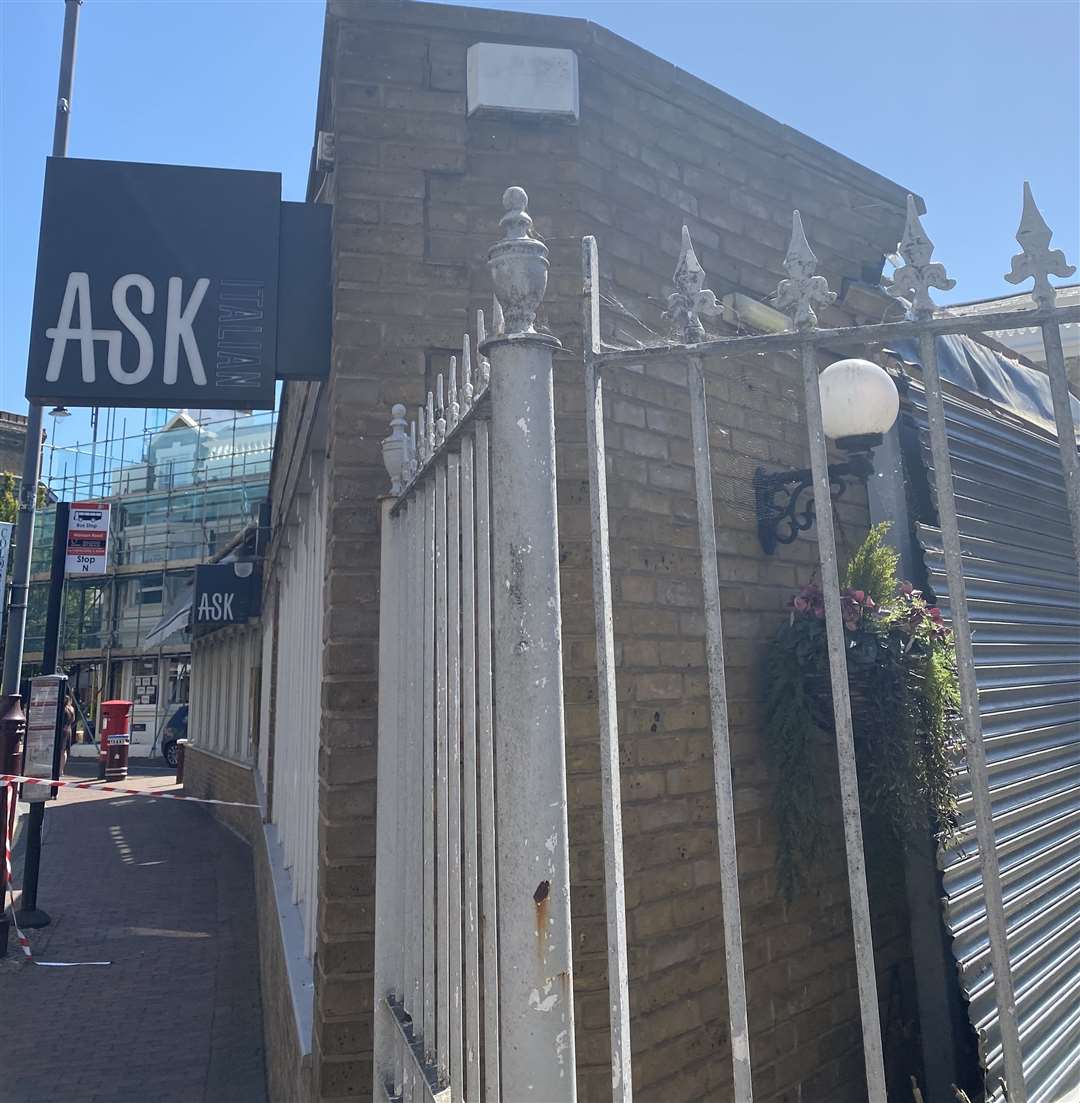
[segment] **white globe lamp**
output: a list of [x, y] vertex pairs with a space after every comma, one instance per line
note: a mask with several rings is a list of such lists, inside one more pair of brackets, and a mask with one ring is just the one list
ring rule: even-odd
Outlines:
[[899, 395], [892, 379], [884, 369], [868, 360], [853, 358], [834, 362], [823, 371], [819, 378], [824, 433], [847, 451], [866, 451], [880, 443], [883, 435], [891, 429], [899, 413]]

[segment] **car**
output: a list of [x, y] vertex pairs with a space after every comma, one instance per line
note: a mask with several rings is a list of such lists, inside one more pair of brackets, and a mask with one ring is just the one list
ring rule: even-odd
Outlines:
[[171, 716], [162, 735], [162, 755], [168, 765], [173, 769], [177, 768], [179, 748], [176, 741], [187, 738], [188, 711], [190, 707], [186, 704], [182, 704]]

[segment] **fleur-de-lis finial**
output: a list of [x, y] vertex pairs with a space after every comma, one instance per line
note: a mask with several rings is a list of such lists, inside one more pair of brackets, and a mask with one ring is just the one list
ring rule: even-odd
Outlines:
[[818, 319], [813, 307], [815, 303], [820, 306], [830, 305], [838, 298], [835, 292], [830, 291], [825, 277], [816, 275], [817, 259], [806, 239], [799, 210], [793, 210], [792, 233], [783, 266], [789, 277], [779, 282], [777, 293], [777, 308], [791, 313], [796, 330], [816, 329]]
[[682, 245], [673, 277], [674, 292], [668, 297], [668, 307], [663, 316], [670, 321], [671, 339], [682, 343], [692, 343], [705, 339], [706, 334], [699, 315], [716, 316], [722, 314], [722, 307], [717, 301], [713, 291], [705, 288], [706, 274], [697, 257], [692, 244], [688, 228], [684, 225], [682, 229]]
[[474, 399], [474, 389], [472, 376], [470, 338], [466, 332], [463, 336], [461, 362], [462, 376], [461, 399], [463, 407], [466, 411], [472, 406]]
[[907, 199], [907, 213], [905, 227], [898, 251], [906, 263], [894, 272], [890, 286], [893, 293], [900, 296], [911, 296], [911, 313], [913, 317], [928, 317], [934, 313], [936, 307], [929, 294], [930, 287], [948, 291], [955, 287], [955, 281], [948, 277], [943, 263], [931, 262], [934, 246], [922, 225], [916, 208], [914, 196], [908, 194]]
[[1047, 277], [1053, 275], [1064, 278], [1071, 276], [1076, 272], [1076, 267], [1068, 264], [1063, 250], [1049, 248], [1053, 233], [1046, 223], [1033, 198], [1029, 183], [1025, 180], [1023, 188], [1023, 209], [1019, 227], [1015, 236], [1022, 249], [1021, 253], [1013, 256], [1011, 272], [1004, 277], [1009, 283], [1018, 284], [1029, 278], [1034, 278], [1033, 298], [1039, 309], [1050, 310], [1055, 306], [1056, 290]]

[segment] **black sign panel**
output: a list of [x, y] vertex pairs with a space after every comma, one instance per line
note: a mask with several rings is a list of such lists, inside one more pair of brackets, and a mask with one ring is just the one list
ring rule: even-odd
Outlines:
[[259, 613], [260, 575], [250, 561], [197, 566], [196, 571], [191, 623], [196, 630], [207, 630], [243, 623]]
[[223, 409], [273, 407], [278, 319], [279, 244], [281, 213], [280, 174], [150, 164], [50, 158], [47, 164], [26, 395], [43, 404]]
[[279, 296], [281, 307], [278, 329], [277, 375], [279, 379], [328, 379], [331, 354], [332, 297], [329, 260], [331, 239], [331, 206], [284, 202], [281, 206], [280, 271]]

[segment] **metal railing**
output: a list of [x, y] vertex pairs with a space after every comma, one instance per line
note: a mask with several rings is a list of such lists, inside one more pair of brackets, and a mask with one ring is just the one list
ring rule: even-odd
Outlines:
[[[935, 337], [947, 333], [974, 333], [1034, 325], [1042, 329], [1075, 549], [1080, 555], [1080, 471], [1059, 326], [1080, 319], [1080, 308], [1056, 308], [1048, 275], [1072, 275], [1062, 252], [1049, 249], [1051, 234], [1025, 186], [1024, 210], [1017, 238], [1023, 251], [1013, 259], [1010, 283], [1034, 277], [1035, 310], [974, 317], [937, 316], [928, 289], [953, 287], [942, 265], [931, 261], [933, 249], [910, 196], [893, 293], [911, 298], [907, 321], [831, 329], [819, 328], [814, 308], [836, 299], [817, 269], [797, 211], [777, 301], [794, 316], [794, 331], [758, 336], [707, 338], [699, 317], [720, 312], [685, 230], [668, 309], [673, 340], [649, 348], [605, 349], [599, 339], [600, 306], [595, 242], [585, 238], [585, 357], [593, 514], [594, 586], [605, 767], [619, 736], [615, 722], [611, 588], [608, 567], [602, 380], [606, 369], [640, 364], [653, 358], [682, 358], [687, 363], [703, 575], [716, 794], [735, 1095], [738, 1103], [751, 1103], [752, 1083], [731, 787], [730, 750], [716, 566], [715, 526], [704, 374], [721, 371], [725, 357], [751, 352], [799, 352], [802, 364], [830, 671], [867, 1092], [870, 1103], [886, 1103], [885, 1075], [862, 833], [829, 472], [818, 379], [819, 351], [853, 345], [868, 346], [903, 337], [917, 337], [922, 362], [950, 609], [952, 616], [979, 860], [985, 895], [1001, 1048], [1002, 1087], [1010, 1103], [1026, 1103], [1023, 1053], [1017, 1019], [970, 629]], [[618, 868], [619, 809], [617, 784], [604, 786], [607, 867]], [[610, 920], [618, 901], [609, 886], [609, 956], [626, 953]], [[613, 1061], [629, 1030], [623, 1017], [613, 1014]], [[612, 977], [623, 977], [617, 961], [610, 967]]]
[[455, 361], [407, 433], [404, 406], [394, 407], [391, 433], [383, 445], [392, 491], [383, 503], [380, 618], [375, 1080], [376, 1096], [394, 1100], [574, 1100], [576, 1087], [563, 708], [561, 620], [556, 513], [552, 356], [559, 343], [532, 326], [546, 283], [546, 248], [528, 235], [527, 196], [515, 187], [504, 195], [506, 237], [489, 253], [497, 297], [492, 337], [486, 338], [480, 316], [477, 373], [473, 377], [468, 337], [463, 344], [460, 388]]
[[314, 955], [317, 903], [319, 774], [318, 769], [319, 740], [312, 738], [311, 689], [322, 685], [324, 596], [329, 515], [329, 481], [321, 454], [312, 452], [308, 484], [311, 493], [298, 499], [288, 517], [281, 520], [285, 528], [275, 569], [277, 594], [272, 623], [267, 619], [265, 632], [277, 631], [276, 670], [272, 679], [275, 712], [273, 754], [267, 768], [271, 771], [272, 817], [292, 885], [292, 901], [300, 912], [303, 924], [305, 954], [310, 961]]

